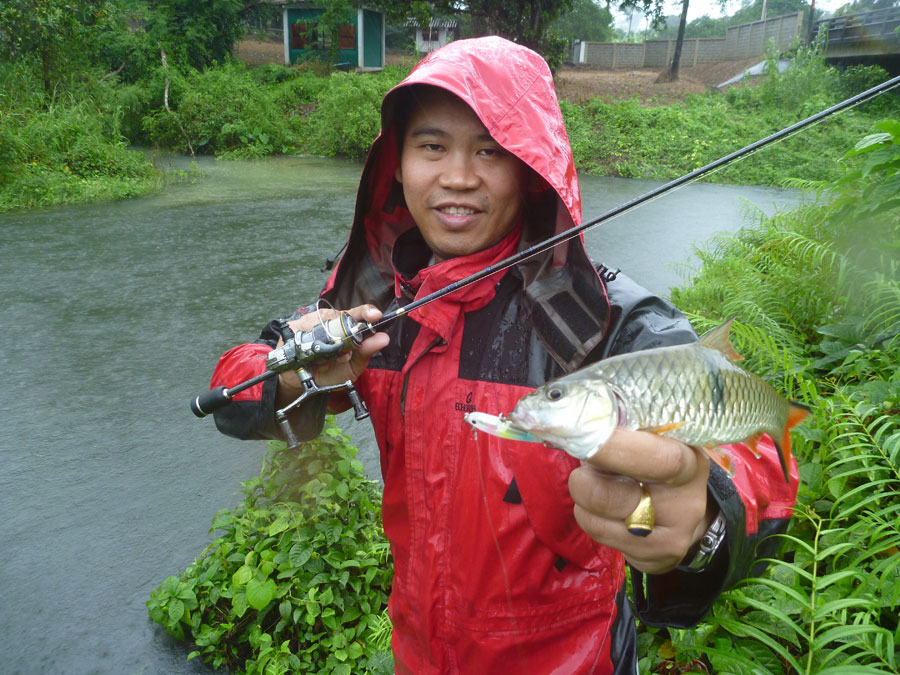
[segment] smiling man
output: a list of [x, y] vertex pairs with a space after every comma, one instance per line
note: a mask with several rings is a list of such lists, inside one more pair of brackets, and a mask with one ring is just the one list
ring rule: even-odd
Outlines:
[[497, 143], [471, 109], [462, 100], [440, 88], [423, 86], [410, 101], [413, 110], [402, 141], [400, 164], [395, 173], [396, 180], [402, 184], [406, 205], [422, 236], [438, 262], [487, 249], [499, 241], [520, 223], [529, 169], [524, 163]]
[[[463, 412], [508, 413], [520, 398], [550, 379], [610, 355], [697, 339], [682, 314], [622, 276], [602, 278], [587, 255], [580, 237], [463, 288], [398, 319], [345, 356], [314, 371], [319, 385], [354, 380], [368, 407], [380, 450], [384, 487], [382, 518], [396, 566], [390, 604], [396, 670], [411, 673], [636, 673], [636, 635], [631, 606], [625, 594], [625, 560], [633, 566], [635, 609], [646, 622], [688, 627], [703, 617], [723, 588], [747, 574], [759, 539], [786, 526], [796, 491], [796, 476], [786, 485], [773, 447], [761, 441], [763, 456], [757, 461], [744, 446], [731, 447], [737, 469], [734, 481], [690, 447], [650, 434], [617, 430], [589, 466], [539, 445], [472, 433]], [[457, 41], [428, 56], [382, 103], [382, 133], [373, 145], [364, 168], [348, 247], [323, 291], [323, 298], [361, 320], [372, 321], [581, 222], [580, 199], [576, 171], [549, 70], [537, 53], [499, 38]], [[300, 394], [296, 374], [285, 373], [241, 394], [215, 417], [221, 431], [243, 438], [278, 437], [273, 409]], [[280, 337], [274, 321], [255, 344], [237, 347], [222, 357], [211, 384], [228, 386], [256, 375]], [[327, 405], [340, 408], [341, 399], [319, 397], [299, 408], [291, 422], [299, 438], [318, 434]], [[637, 536], [626, 523], [653, 501], [656, 522], [647, 536]], [[294, 330], [310, 329], [319, 319], [307, 306], [288, 318]]]

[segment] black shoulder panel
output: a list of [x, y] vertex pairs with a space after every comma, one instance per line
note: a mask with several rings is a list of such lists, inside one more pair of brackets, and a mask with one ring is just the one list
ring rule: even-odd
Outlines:
[[538, 339], [533, 327], [532, 318], [521, 300], [521, 280], [514, 274], [506, 274], [499, 283], [495, 297], [483, 308], [465, 314], [460, 359], [459, 376], [463, 379], [493, 382], [503, 384], [536, 387], [553, 378], [563, 374]]

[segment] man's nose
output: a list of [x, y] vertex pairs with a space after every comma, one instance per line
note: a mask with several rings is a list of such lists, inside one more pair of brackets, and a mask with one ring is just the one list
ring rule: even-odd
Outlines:
[[466, 153], [454, 152], [447, 157], [446, 163], [440, 179], [442, 187], [455, 190], [471, 190], [477, 188], [481, 180], [475, 165], [475, 159]]

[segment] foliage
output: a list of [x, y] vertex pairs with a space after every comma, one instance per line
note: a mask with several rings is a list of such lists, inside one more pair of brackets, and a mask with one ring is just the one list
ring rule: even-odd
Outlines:
[[390, 67], [375, 76], [338, 72], [332, 74], [318, 97], [315, 109], [309, 114], [308, 123], [305, 127], [306, 141], [304, 147], [309, 152], [330, 156], [364, 157], [381, 127], [380, 108], [381, 102], [387, 92], [404, 77], [406, 71]]
[[[775, 56], [771, 54], [769, 74], [761, 85], [732, 87], [723, 94], [716, 92], [690, 97], [686, 101], [663, 106], [637, 100], [609, 102], [597, 98], [582, 108], [562, 106], [567, 128], [575, 126], [576, 132], [570, 134], [577, 167], [592, 173], [637, 178], [669, 179], [678, 177], [813, 114], [884, 78], [881, 68], [858, 68], [842, 71], [826, 66], [818, 48], [800, 49], [795, 60], [783, 74], [774, 69]], [[714, 181], [776, 185], [793, 176], [815, 180], [830, 180], [840, 175], [839, 162], [845, 150], [872, 124], [873, 116], [900, 109], [896, 97], [884, 96], [863, 106], [830, 119], [714, 173]]]
[[47, 95], [38, 80], [16, 77], [14, 65], [0, 63], [0, 122], [0, 212], [63, 203], [87, 202], [131, 197], [157, 190], [165, 180], [142, 153], [130, 149], [122, 134], [123, 108], [101, 97], [72, 93]]
[[82, 68], [92, 64], [97, 55], [97, 46], [100, 35], [115, 28], [116, 6], [114, 0], [85, 0], [73, 3], [68, 0], [5, 0], [0, 6], [0, 60], [7, 60], [22, 67], [34, 68], [39, 74], [46, 94], [51, 94], [56, 83], [75, 67]]
[[384, 611], [392, 577], [390, 555], [380, 524], [380, 486], [364, 477], [354, 448], [330, 418], [322, 435], [293, 452], [274, 442], [260, 476], [243, 483], [244, 500], [236, 509], [220, 511], [213, 520], [213, 529], [221, 533], [180, 576], [170, 576], [152, 593], [147, 605], [151, 618], [179, 640], [188, 640], [197, 647], [188, 658], [199, 656], [208, 664], [248, 673], [316, 672], [342, 674], [391, 671], [391, 658], [384, 654]]
[[558, 17], [551, 25], [551, 29], [571, 43], [577, 40], [596, 41], [611, 41], [615, 33], [613, 26], [613, 17], [608, 7], [602, 6], [593, 0], [574, 0], [570, 8], [560, 13]]
[[[204, 71], [189, 71], [186, 77], [181, 77], [176, 71], [171, 74], [169, 95], [171, 112], [160, 108], [153, 109], [143, 119], [143, 131], [147, 140], [161, 146], [183, 152], [189, 151], [188, 142], [196, 152], [243, 157], [256, 157], [290, 151], [294, 145], [288, 119], [279, 108], [271, 104], [273, 90], [265, 88], [242, 64], [229, 63], [221, 67]], [[151, 84], [152, 98], [162, 100], [163, 79], [158, 76]]]
[[[760, 578], [749, 578], [721, 597], [711, 616], [692, 631], [648, 630], [641, 635], [642, 668], [671, 673], [691, 662], [713, 672], [746, 673], [897, 673], [897, 611], [900, 600], [900, 392], [900, 283], [900, 207], [894, 190], [883, 188], [897, 177], [900, 160], [900, 124], [889, 119], [847, 154], [847, 176], [820, 187], [820, 203], [769, 218], [733, 236], [724, 236], [699, 253], [703, 266], [687, 288], [674, 290], [673, 299], [702, 329], [728, 316], [738, 317], [737, 346], [751, 369], [765, 376], [781, 391], [812, 406], [812, 418], [795, 433], [794, 451], [800, 464], [801, 486], [796, 512], [787, 533], [779, 536], [784, 550]], [[847, 218], [848, 204], [863, 205], [863, 213]]]
[[203, 69], [217, 63], [224, 63], [229, 56], [235, 43], [243, 33], [240, 15], [244, 0], [145, 0], [137, 3], [137, 9], [141, 10], [142, 30], [147, 36], [141, 45], [158, 57], [160, 48], [165, 50], [170, 66]]

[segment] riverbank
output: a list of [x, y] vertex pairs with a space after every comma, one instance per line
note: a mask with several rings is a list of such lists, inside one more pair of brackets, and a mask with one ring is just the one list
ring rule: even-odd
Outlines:
[[[0, 101], [0, 212], [62, 204], [134, 197], [161, 189], [172, 175], [159, 170], [146, 157], [129, 151], [128, 144], [152, 147], [168, 152], [214, 155], [224, 159], [299, 154], [362, 159], [380, 127], [379, 107], [383, 95], [406, 75], [416, 60], [394, 55], [394, 64], [377, 73], [329, 72], [320, 66], [287, 67], [272, 63], [251, 67], [237, 59], [201, 72], [168, 70], [165, 76], [130, 84], [118, 83], [114, 77], [72, 79], [62, 95], [47, 96], [32, 74], [0, 65], [0, 86], [11, 94]], [[788, 72], [769, 76], [756, 86], [738, 85], [723, 93], [709, 89], [698, 77], [711, 81], [731, 75], [732, 66], [686, 69], [679, 83], [655, 86], [653, 71], [626, 72], [563, 70], [556, 76], [562, 108], [578, 170], [586, 174], [669, 181], [820, 110], [883, 79], [883, 70], [862, 67], [841, 72], [826, 66], [817, 53], [800, 51]], [[828, 181], [839, 176], [839, 161], [846, 149], [881, 117], [900, 115], [897, 97], [882, 97], [731, 166], [711, 177], [714, 182], [774, 186], [790, 181]]]

